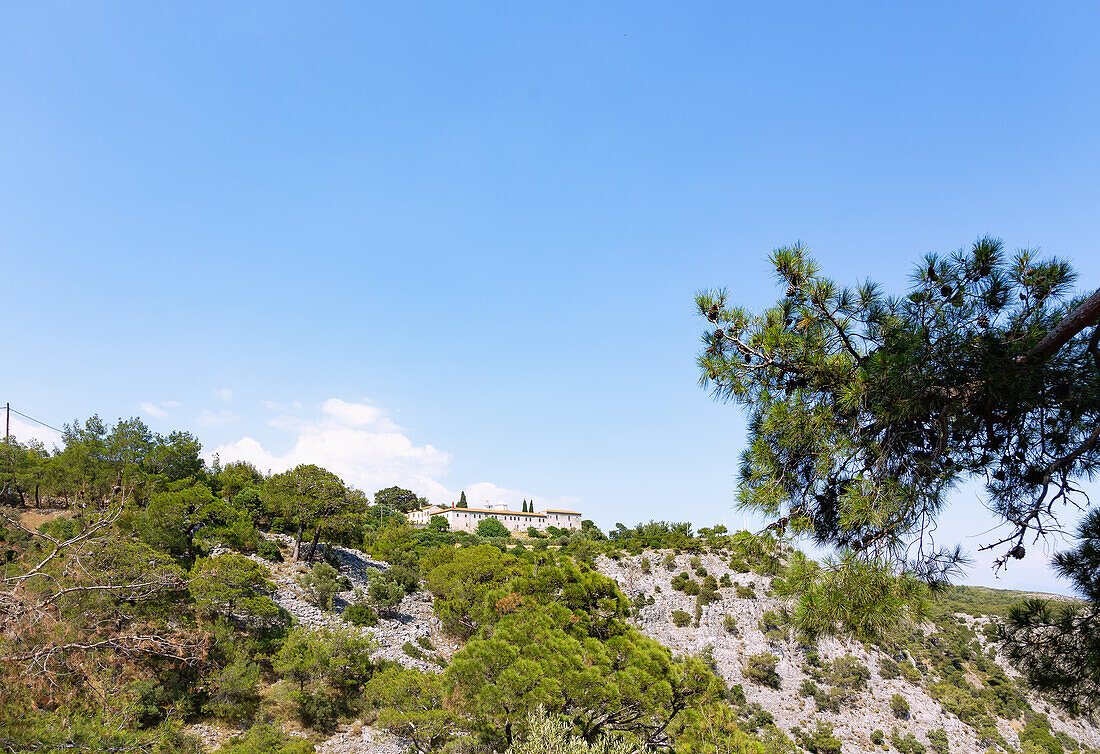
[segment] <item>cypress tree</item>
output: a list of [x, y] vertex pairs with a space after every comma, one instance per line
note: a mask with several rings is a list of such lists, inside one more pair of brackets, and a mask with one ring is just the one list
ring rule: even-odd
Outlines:
[[468, 505], [465, 493], [466, 492], [462, 491], [460, 497], [457, 507], [460, 508], [468, 508]]

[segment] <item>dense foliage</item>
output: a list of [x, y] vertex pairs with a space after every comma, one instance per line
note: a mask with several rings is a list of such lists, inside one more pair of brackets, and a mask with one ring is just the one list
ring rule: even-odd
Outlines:
[[[197, 741], [181, 734], [181, 725], [203, 719], [221, 720], [246, 731], [223, 747], [227, 752], [308, 751], [311, 744], [282, 734], [277, 721], [289, 719], [311, 731], [329, 732], [339, 721], [362, 717], [407, 739], [420, 751], [537, 751], [549, 745], [588, 751], [705, 749], [702, 720], [723, 721], [723, 736], [752, 752], [772, 750], [752, 738], [726, 703], [726, 689], [707, 661], [677, 656], [627, 623], [633, 607], [614, 583], [592, 567], [596, 555], [673, 542], [690, 550], [727, 546], [733, 559], [778, 572], [781, 545], [715, 529], [694, 534], [687, 525], [649, 524], [607, 537], [589, 520], [577, 531], [551, 530], [522, 544], [501, 527], [475, 534], [409, 526], [403, 514], [424, 500], [393, 486], [369, 498], [321, 467], [305, 465], [269, 477], [242, 463], [205, 465], [197, 438], [181, 433], [157, 437], [135, 418], [108, 427], [96, 417], [66, 429], [66, 447], [52, 450], [11, 441], [15, 485], [25, 502], [62, 512], [42, 515], [30, 504], [4, 508], [0, 536], [2, 574], [0, 648], [0, 746], [13, 750], [94, 749], [195, 752]], [[405, 655], [446, 666], [436, 675], [373, 660], [375, 646], [356, 627], [394, 618], [402, 598], [425, 585], [446, 631], [464, 644], [448, 663], [435, 654], [431, 641], [405, 644]], [[271, 598], [270, 563], [287, 560], [305, 596], [323, 611], [333, 610], [347, 583], [326, 553], [333, 544], [355, 546], [388, 563], [344, 611], [346, 629], [313, 629], [293, 623]], [[700, 593], [717, 596], [717, 579], [702, 574]], [[275, 533], [290, 535], [289, 549], [271, 538]]]
[[[805, 533], [840, 552], [840, 559], [788, 583], [792, 594], [801, 598], [797, 621], [811, 632], [840, 631], [868, 637], [922, 614], [927, 595], [917, 581], [939, 586], [965, 558], [960, 549], [935, 545], [936, 522], [953, 489], [969, 479], [984, 484], [988, 506], [1007, 524], [1007, 534], [985, 546], [999, 551], [998, 566], [1025, 555], [1025, 544], [1057, 529], [1058, 505], [1089, 503], [1079, 484], [1100, 469], [1100, 295], [1073, 296], [1074, 272], [1068, 263], [1025, 250], [1009, 257], [998, 240], [984, 238], [950, 256], [929, 255], [916, 269], [908, 295], [889, 298], [871, 281], [849, 290], [826, 278], [804, 245], [776, 250], [770, 257], [784, 295], [775, 305], [758, 314], [730, 305], [725, 290], [697, 295], [698, 312], [707, 322], [699, 364], [702, 382], [718, 399], [742, 404], [749, 414], [749, 446], [742, 456], [738, 490], [739, 504], [771, 516], [777, 529]], [[1039, 626], [1090, 645], [1090, 612], [1054, 615], [1035, 606], [1013, 616], [1015, 642], [1046, 636]], [[1035, 650], [1051, 664], [1046, 670], [1036, 667], [1031, 677], [1050, 688], [1055, 666], [1067, 664], [1069, 642]], [[1086, 683], [1066, 705], [1075, 712], [1086, 708], [1080, 695], [1096, 691]], [[1078, 645], [1071, 656], [1088, 659], [1090, 652]]]

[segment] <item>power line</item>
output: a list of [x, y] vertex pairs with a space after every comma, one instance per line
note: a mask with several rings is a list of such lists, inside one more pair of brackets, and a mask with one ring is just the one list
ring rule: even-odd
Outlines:
[[17, 409], [9, 407], [11, 412], [45, 427], [63, 434], [64, 430], [58, 428], [34, 417], [19, 411]]

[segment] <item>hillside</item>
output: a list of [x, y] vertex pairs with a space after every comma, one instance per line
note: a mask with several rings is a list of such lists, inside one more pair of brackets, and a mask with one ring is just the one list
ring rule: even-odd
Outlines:
[[[1100, 748], [1100, 728], [1064, 717], [1011, 680], [1017, 675], [997, 653], [990, 634], [991, 618], [1024, 597], [1025, 593], [984, 588], [951, 587], [933, 620], [913, 629], [904, 642], [892, 648], [826, 638], [811, 646], [796, 641], [784, 627], [772, 622], [785, 605], [770, 593], [771, 576], [731, 570], [729, 560], [712, 554], [690, 555], [658, 551], [618, 558], [600, 557], [599, 570], [613, 578], [634, 604], [645, 601], [632, 620], [645, 633], [680, 653], [709, 655], [725, 682], [743, 689], [746, 718], [764, 710], [778, 727], [796, 738], [824, 723], [832, 726], [832, 735], [842, 742], [844, 754], [872, 749], [872, 732], [882, 730], [888, 743], [895, 728], [902, 740], [911, 733], [919, 743], [931, 745], [929, 734], [942, 729], [950, 751], [980, 751], [994, 744], [1004, 748], [1020, 749], [1022, 733], [1026, 740], [1044, 739], [1044, 721], [1049, 721], [1050, 738], [1067, 752], [1081, 747]], [[702, 607], [700, 617], [684, 627], [673, 624], [675, 610], [693, 615], [697, 599], [673, 588], [672, 579], [685, 572], [699, 579], [703, 576], [729, 577], [732, 587], [717, 587], [722, 599]], [[775, 684], [747, 670], [751, 657], [774, 657]], [[830, 673], [830, 664], [839, 660], [856, 668], [848, 677]], [[890, 700], [896, 693], [904, 700], [908, 713], [896, 715]], [[945, 665], [958, 672], [943, 672]]]
[[[933, 620], [914, 628], [901, 644], [889, 647], [825, 638], [811, 646], [796, 640], [777, 620], [785, 605], [770, 593], [772, 577], [731, 568], [729, 559], [712, 554], [681, 554], [658, 550], [616, 557], [599, 556], [597, 570], [613, 579], [635, 607], [632, 622], [643, 632], [679, 654], [703, 656], [734, 691], [731, 695], [749, 729], [770, 722], [811, 751], [820, 730], [839, 740], [843, 754], [873, 750], [930, 751], [972, 752], [996, 746], [1008, 751], [1041, 752], [1100, 748], [1100, 729], [1080, 720], [1069, 719], [1020, 687], [991, 640], [991, 621], [1026, 593], [977, 587], [950, 587]], [[445, 635], [428, 593], [419, 591], [405, 597], [392, 618], [358, 630], [378, 643], [372, 656], [424, 672], [439, 673], [462, 644]], [[333, 553], [348, 586], [336, 596], [333, 612], [312, 605], [296, 578], [309, 571], [304, 564], [263, 562], [277, 587], [272, 597], [300, 623], [314, 627], [347, 625], [339, 615], [369, 583], [370, 573], [389, 567], [353, 548], [333, 547]], [[360, 721], [349, 722], [317, 746], [325, 754], [393, 754], [409, 743]], [[720, 600], [702, 606], [695, 624], [696, 599], [673, 584], [686, 573], [698, 580], [714, 575]], [[212, 724], [191, 727], [214, 750], [235, 732]], [[750, 667], [756, 657], [774, 663], [774, 677]], [[272, 535], [288, 553], [293, 539]], [[686, 625], [675, 624], [677, 610], [691, 617]], [[409, 643], [432, 646], [432, 653], [409, 649]], [[883, 744], [873, 745], [875, 731], [883, 732]], [[960, 674], [937, 672], [948, 665]], [[905, 713], [892, 697], [904, 699]]]

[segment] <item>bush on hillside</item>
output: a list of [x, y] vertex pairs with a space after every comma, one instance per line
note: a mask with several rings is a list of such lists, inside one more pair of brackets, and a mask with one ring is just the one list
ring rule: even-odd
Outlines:
[[374, 609], [365, 604], [358, 603], [351, 605], [345, 609], [341, 616], [346, 621], [357, 626], [372, 626], [376, 625], [378, 621], [378, 617]]
[[490, 517], [480, 521], [476, 529], [478, 536], [489, 538], [497, 538], [510, 537], [511, 533], [503, 523], [494, 517]]
[[743, 662], [743, 671], [746, 677], [755, 683], [778, 690], [781, 686], [781, 678], [777, 671], [777, 667], [779, 658], [775, 655], [770, 653], [759, 653], [750, 656]]
[[257, 554], [261, 557], [269, 561], [276, 562], [283, 562], [283, 556], [280, 548], [277, 543], [269, 540], [262, 540], [257, 545]]
[[807, 751], [813, 754], [841, 754], [841, 743], [833, 734], [833, 727], [829, 722], [818, 721], [815, 730], [809, 733], [802, 733], [799, 737], [799, 741]]
[[217, 750], [217, 754], [313, 754], [315, 747], [308, 741], [300, 738], [288, 736], [273, 726], [265, 724], [255, 724], [242, 735], [231, 738]]
[[868, 668], [851, 655], [847, 655], [834, 660], [831, 664], [828, 671], [825, 675], [826, 680], [833, 685], [852, 690], [863, 690], [866, 686], [871, 674]]
[[308, 600], [318, 607], [327, 610], [332, 609], [333, 599], [340, 587], [338, 579], [339, 574], [336, 569], [327, 563], [322, 562], [314, 565], [310, 572], [298, 576], [297, 581], [305, 592]]

